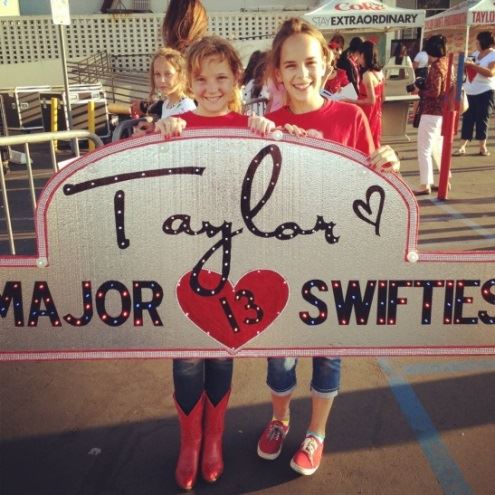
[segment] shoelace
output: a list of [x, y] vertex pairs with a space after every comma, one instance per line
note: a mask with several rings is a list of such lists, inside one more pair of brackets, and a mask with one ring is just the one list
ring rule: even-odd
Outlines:
[[317, 450], [318, 446], [317, 440], [312, 437], [307, 437], [304, 441], [301, 449], [306, 452], [312, 459], [313, 453]]
[[281, 427], [277, 424], [273, 424], [270, 426], [270, 430], [268, 435], [268, 439], [278, 441], [281, 436], [283, 435], [283, 431]]

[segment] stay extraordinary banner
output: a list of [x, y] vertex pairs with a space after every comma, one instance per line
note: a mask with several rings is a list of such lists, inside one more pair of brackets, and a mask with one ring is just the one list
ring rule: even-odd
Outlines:
[[403, 28], [423, 27], [425, 20], [425, 10], [417, 9], [406, 9], [390, 6], [378, 1], [371, 0], [367, 1], [357, 0], [332, 0], [305, 14], [304, 18], [321, 30], [336, 29], [366, 29], [383, 30]]
[[157, 134], [105, 146], [77, 160], [50, 179], [40, 198], [36, 216], [38, 255], [31, 257], [9, 256], [0, 259], [0, 360], [142, 357], [229, 356], [495, 354], [495, 252], [448, 253], [422, 253], [417, 249], [418, 206], [408, 186], [395, 174], [382, 174], [369, 168], [367, 156], [326, 140], [285, 136], [280, 139], [256, 137], [247, 130], [233, 129], [186, 130], [181, 138], [165, 141]]

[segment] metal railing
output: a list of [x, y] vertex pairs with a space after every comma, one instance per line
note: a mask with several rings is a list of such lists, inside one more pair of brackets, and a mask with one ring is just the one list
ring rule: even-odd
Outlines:
[[112, 67], [111, 56], [105, 52], [97, 52], [97, 53], [77, 62], [68, 62], [67, 66], [69, 73], [69, 78], [71, 82], [78, 84], [94, 83], [99, 81], [103, 77], [107, 77], [112, 71]]
[[[50, 154], [51, 162], [54, 173], [58, 172], [58, 166], [55, 153], [54, 141], [71, 141], [76, 142], [80, 139], [88, 139], [94, 143], [96, 147], [104, 145], [102, 141], [97, 135], [85, 130], [70, 130], [72, 131], [48, 132], [16, 135], [0, 137], [0, 148], [18, 145], [24, 145], [24, 151], [26, 159], [26, 166], [33, 211], [36, 209], [37, 201], [33, 173], [32, 161], [29, 150], [29, 144], [35, 144], [48, 142], [50, 145]], [[3, 166], [0, 166], [0, 179], [7, 231], [11, 255], [15, 255], [15, 243], [7, 191], [7, 183]], [[79, 146], [73, 147], [77, 150], [76, 157], [79, 157]]]
[[100, 82], [104, 87], [109, 101], [116, 102], [129, 102], [133, 99], [146, 100], [148, 96], [149, 77], [147, 72], [139, 73], [130, 73], [126, 67], [126, 61], [135, 58], [145, 58], [149, 61], [151, 54], [141, 54], [111, 55], [105, 52], [99, 52], [91, 56], [77, 62], [70, 62], [67, 64], [69, 80], [72, 84], [95, 83]]
[[243, 113], [246, 115], [254, 114], [259, 115], [264, 115], [267, 107], [268, 101], [266, 98], [260, 97], [261, 98], [256, 98], [246, 101], [243, 106]]

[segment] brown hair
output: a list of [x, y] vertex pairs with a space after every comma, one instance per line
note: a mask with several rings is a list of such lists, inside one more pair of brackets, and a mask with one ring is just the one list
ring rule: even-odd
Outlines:
[[240, 82], [243, 74], [242, 63], [238, 54], [234, 47], [227, 41], [217, 36], [207, 36], [191, 45], [187, 52], [187, 75], [190, 86], [193, 76], [201, 72], [201, 66], [205, 59], [212, 57], [218, 58], [220, 62], [226, 60], [234, 76], [236, 84], [232, 99], [229, 103], [229, 110], [239, 112], [242, 110], [242, 100], [240, 92]]
[[204, 36], [207, 30], [208, 22], [206, 11], [200, 0], [170, 0], [162, 25], [162, 38], [164, 46], [170, 47], [182, 52], [187, 49], [190, 44]]
[[156, 87], [154, 77], [154, 63], [159, 58], [164, 58], [174, 67], [177, 73], [180, 84], [180, 96], [184, 96], [187, 92], [186, 65], [184, 58], [180, 52], [171, 48], [161, 48], [156, 51], [152, 57], [149, 70], [150, 80], [150, 92], [149, 97], [151, 102], [155, 97]]
[[336, 43], [340, 49], [342, 51], [345, 44], [345, 42], [344, 37], [340, 34], [336, 33], [338, 34], [334, 34], [330, 40], [330, 43]]
[[481, 50], [485, 50], [495, 45], [495, 38], [492, 32], [488, 31], [481, 31], [483, 32], [479, 32], [476, 38], [479, 42]]
[[433, 35], [426, 41], [424, 49], [428, 55], [432, 57], [439, 58], [446, 56], [447, 51], [446, 44], [446, 37], [442, 35]]
[[270, 53], [270, 64], [269, 64], [271, 75], [275, 81], [274, 70], [279, 67], [281, 55], [282, 47], [286, 40], [293, 35], [298, 34], [306, 34], [316, 39], [321, 45], [323, 59], [328, 65], [330, 58], [330, 52], [325, 39], [320, 31], [311, 25], [299, 18], [290, 18], [282, 24], [273, 41]]

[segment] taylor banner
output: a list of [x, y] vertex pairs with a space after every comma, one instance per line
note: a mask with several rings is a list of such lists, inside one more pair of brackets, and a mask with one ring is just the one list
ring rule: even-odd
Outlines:
[[100, 148], [71, 163], [48, 182], [40, 197], [36, 214], [37, 256], [8, 256], [0, 259], [0, 339], [2, 360], [127, 357], [368, 355], [495, 354], [495, 252], [421, 252], [417, 247], [418, 207], [413, 194], [398, 174], [382, 174], [368, 167], [367, 156], [329, 141], [285, 135], [264, 139], [242, 129], [186, 130], [181, 137], [166, 141], [158, 135], [130, 139]]

